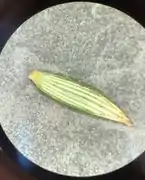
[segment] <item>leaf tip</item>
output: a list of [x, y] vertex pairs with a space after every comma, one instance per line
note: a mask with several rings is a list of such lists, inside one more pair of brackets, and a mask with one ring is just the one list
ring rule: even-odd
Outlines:
[[123, 123], [129, 127], [132, 127], [133, 126], [133, 122], [127, 117], [126, 116], [123, 120]]
[[43, 78], [43, 73], [42, 72], [37, 70], [34, 70], [29, 74], [28, 79], [32, 80], [37, 86], [41, 86], [41, 85]]
[[37, 76], [37, 75], [39, 71], [35, 70], [33, 71], [29, 74], [28, 78], [33, 81]]

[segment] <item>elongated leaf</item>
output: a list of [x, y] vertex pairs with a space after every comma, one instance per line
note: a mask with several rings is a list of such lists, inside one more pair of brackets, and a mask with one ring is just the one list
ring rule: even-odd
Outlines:
[[77, 83], [69, 79], [67, 79], [62, 76], [50, 73], [43, 72], [39, 71], [34, 71], [29, 75], [29, 79], [31, 79], [40, 90], [57, 101], [62, 103], [70, 107], [72, 107], [85, 113], [95, 116], [101, 117], [107, 119], [125, 124], [129, 126], [133, 125], [132, 124], [130, 120], [128, 118], [119, 107], [118, 107], [105, 96], [99, 90], [88, 87]]

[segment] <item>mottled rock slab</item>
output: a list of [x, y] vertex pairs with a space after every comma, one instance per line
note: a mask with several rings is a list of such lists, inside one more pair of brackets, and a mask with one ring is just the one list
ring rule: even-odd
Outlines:
[[[126, 15], [109, 7], [90, 3], [72, 3], [54, 7], [46, 10], [36, 15], [23, 24], [13, 35], [6, 45], [0, 57], [0, 122], [7, 135], [13, 144], [26, 156], [32, 161], [38, 165], [48, 170], [62, 174], [77, 176], [88, 176], [102, 174], [115, 170], [127, 164], [133, 160], [145, 150], [145, 67], [145, 32], [143, 27]], [[77, 113], [63, 107], [52, 100], [40, 94], [27, 77], [29, 72], [34, 69], [46, 70], [61, 73], [75, 78], [99, 88], [126, 112], [135, 125], [132, 129], [109, 121], [91, 117]]]

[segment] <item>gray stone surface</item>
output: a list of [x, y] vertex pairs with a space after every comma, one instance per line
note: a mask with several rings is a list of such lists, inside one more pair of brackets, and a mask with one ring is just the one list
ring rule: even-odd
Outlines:
[[[66, 175], [83, 176], [88, 176], [106, 173], [117, 169], [127, 164], [133, 160], [145, 150], [145, 69], [145, 33], [144, 28], [126, 15], [118, 11], [108, 7], [97, 4], [85, 3], [72, 3], [54, 7], [46, 10], [36, 15], [23, 24], [13, 35], [4, 48], [0, 57], [0, 123], [11, 141], [25, 156], [38, 165], [51, 171]], [[32, 69], [48, 70], [55, 72], [59, 72], [100, 88], [104, 92], [126, 112], [132, 120], [134, 124], [134, 128], [129, 128], [123, 125], [114, 123], [110, 121], [94, 118], [74, 112], [63, 107], [52, 100], [40, 94], [27, 77], [29, 73]]]

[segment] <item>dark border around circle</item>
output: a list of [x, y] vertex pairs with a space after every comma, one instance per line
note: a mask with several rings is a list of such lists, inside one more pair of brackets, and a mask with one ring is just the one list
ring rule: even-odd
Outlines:
[[75, 180], [79, 179], [96, 180], [116, 180], [116, 177], [118, 180], [127, 179], [127, 180], [134, 179], [139, 179], [139, 180], [144, 178], [144, 174], [141, 173], [140, 159], [141, 159], [143, 155], [142, 155], [138, 158], [128, 165], [120, 169], [110, 173], [102, 175], [89, 177], [74, 177], [62, 175], [48, 171], [44, 169], [33, 163], [29, 160], [21, 153], [18, 151], [10, 141], [7, 136], [3, 130], [1, 126], [0, 127], [0, 133], [2, 149], [6, 152], [9, 157], [13, 160], [25, 171], [31, 175], [35, 177], [39, 180], [47, 180], [51, 178], [53, 180], [66, 180], [70, 179]]
[[[9, 157], [13, 160], [22, 168], [31, 175], [41, 180], [47, 180], [51, 178], [53, 180], [80, 179], [92, 179], [105, 180], [109, 179], [114, 180], [119, 179], [117, 180], [128, 179], [126, 180], [135, 179], [144, 179], [145, 177], [145, 172], [142, 172], [142, 166], [140, 162], [142, 162], [144, 158], [143, 154], [138, 158], [128, 165], [122, 168], [121, 169], [108, 174], [92, 177], [72, 177], [61, 175], [45, 170], [37, 165], [33, 163], [29, 160], [21, 153], [15, 148], [8, 138], [0, 125], [0, 148], [1, 146], [5, 153], [6, 152]], [[120, 10], [124, 12], [129, 15], [137, 21], [142, 25], [145, 26], [145, 20], [142, 16], [142, 13], [143, 14], [145, 18], [145, 12], [140, 11], [140, 6], [139, 11], [135, 11], [136, 6], [135, 5], [133, 9], [130, 4], [135, 2], [134, 0], [127, 2], [124, 0], [120, 1], [112, 0], [94, 0], [86, 1], [86, 0], [82, 2], [92, 2], [104, 4]], [[1, 44], [1, 49], [2, 49], [9, 38], [22, 23], [33, 15], [47, 8], [57, 5], [70, 2], [77, 2], [79, 1], [59, 0], [52, 0], [45, 2], [41, 7], [39, 3], [38, 2], [36, 8], [32, 11], [24, 15], [24, 18], [22, 18], [21, 22], [16, 22], [13, 28], [9, 30], [9, 31]], [[143, 7], [145, 8], [145, 2]]]

